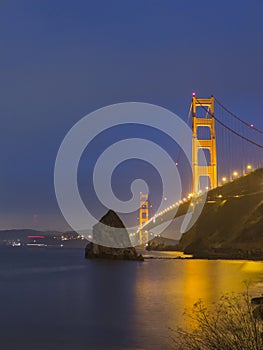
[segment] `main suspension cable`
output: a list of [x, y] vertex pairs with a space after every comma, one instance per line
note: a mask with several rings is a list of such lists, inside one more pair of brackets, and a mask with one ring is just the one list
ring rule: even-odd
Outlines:
[[250, 143], [262, 149], [263, 149], [263, 145], [261, 145], [254, 141], [240, 134], [233, 129], [222, 122], [214, 115], [209, 111], [211, 110], [206, 109], [205, 106], [202, 105], [201, 102], [196, 99], [197, 101], [200, 105], [207, 113], [208, 110], [208, 114], [216, 120], [220, 125], [224, 127], [230, 131], [234, 134], [240, 137], [244, 140], [245, 140]]

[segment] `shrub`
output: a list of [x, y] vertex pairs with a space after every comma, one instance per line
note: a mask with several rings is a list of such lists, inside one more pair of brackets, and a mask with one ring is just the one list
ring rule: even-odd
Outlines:
[[181, 350], [263, 350], [263, 334], [262, 319], [254, 317], [253, 312], [254, 308], [250, 301], [248, 293], [240, 295], [224, 295], [210, 312], [200, 300], [194, 305], [191, 313], [187, 315], [188, 326], [184, 329], [178, 328], [172, 338], [174, 343], [174, 349]]

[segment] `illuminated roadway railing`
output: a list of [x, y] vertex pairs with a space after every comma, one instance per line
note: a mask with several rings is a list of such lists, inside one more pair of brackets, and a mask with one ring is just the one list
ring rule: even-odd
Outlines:
[[138, 232], [148, 226], [151, 222], [156, 223], [154, 222], [174, 209], [178, 208], [184, 204], [189, 204], [190, 206], [194, 206], [193, 200], [198, 202], [198, 198], [200, 198], [202, 194], [201, 195], [201, 192], [197, 194], [189, 194], [187, 198], [184, 198], [178, 201], [167, 208], [156, 214], [140, 227], [137, 232]]

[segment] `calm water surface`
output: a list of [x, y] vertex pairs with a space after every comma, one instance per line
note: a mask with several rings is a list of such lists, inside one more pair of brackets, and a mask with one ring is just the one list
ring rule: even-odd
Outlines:
[[[140, 349], [159, 350], [172, 349], [169, 327], [173, 328], [183, 323], [183, 311], [190, 307], [200, 297], [210, 304], [216, 301], [221, 294], [227, 292], [242, 292], [245, 288], [244, 281], [250, 281], [250, 291], [252, 295], [260, 295], [263, 291], [263, 262], [187, 260], [159, 260], [149, 259], [142, 263], [125, 261], [113, 262], [84, 260], [82, 250], [30, 248], [11, 248], [0, 250], [0, 341], [1, 349], [8, 350], [43, 350], [82, 350], [86, 349], [97, 350], [111, 349], [131, 350]], [[173, 253], [161, 253], [162, 256], [172, 257]]]

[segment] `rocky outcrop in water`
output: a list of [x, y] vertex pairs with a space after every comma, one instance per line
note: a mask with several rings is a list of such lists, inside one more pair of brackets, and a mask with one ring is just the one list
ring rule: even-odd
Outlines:
[[96, 258], [116, 260], [135, 260], [144, 261], [142, 255], [138, 255], [135, 248], [131, 246], [129, 235], [122, 221], [114, 211], [109, 210], [106, 215], [102, 217], [100, 221], [93, 227], [93, 242], [88, 243], [85, 250], [85, 257], [89, 259], [96, 259]]

